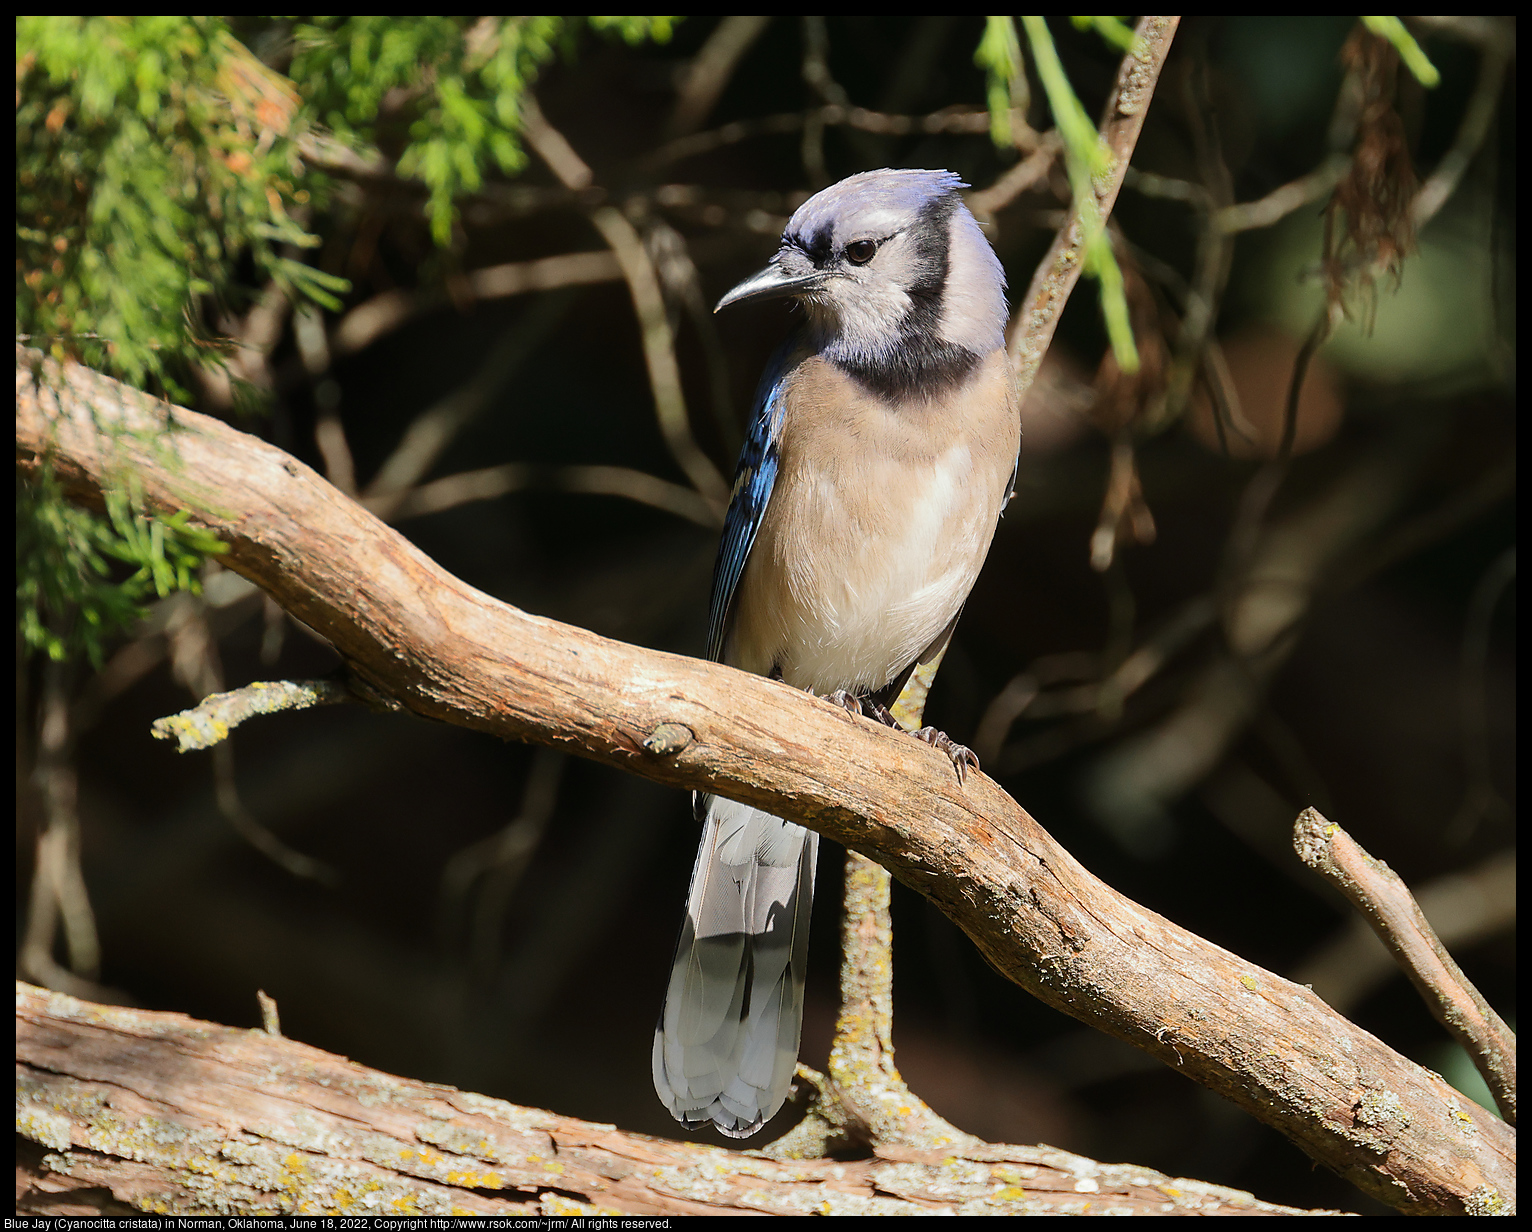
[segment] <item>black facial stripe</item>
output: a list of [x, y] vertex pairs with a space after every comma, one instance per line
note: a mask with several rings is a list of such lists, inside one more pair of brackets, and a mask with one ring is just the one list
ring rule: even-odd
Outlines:
[[813, 233], [805, 236], [784, 236], [784, 241], [793, 244], [809, 256], [816, 266], [822, 268], [833, 254], [833, 225], [826, 223]]
[[844, 357], [832, 357], [837, 366], [872, 392], [889, 401], [901, 401], [912, 398], [929, 399], [960, 386], [979, 364], [980, 357], [972, 350], [930, 335], [903, 336], [892, 353], [875, 361]]
[[876, 361], [837, 357], [838, 366], [884, 399], [929, 398], [960, 385], [977, 365], [980, 357], [969, 349], [939, 337], [945, 287], [949, 270], [949, 224], [957, 203], [956, 194], [946, 193], [923, 208], [908, 231], [921, 272], [916, 281], [905, 289], [912, 303], [899, 327], [899, 339], [892, 352]]
[[943, 294], [949, 270], [949, 225], [957, 200], [955, 194], [946, 193], [922, 209], [910, 231], [916, 255], [923, 269], [921, 276], [907, 289], [912, 301], [912, 309], [905, 322], [905, 329], [935, 329], [940, 320]]

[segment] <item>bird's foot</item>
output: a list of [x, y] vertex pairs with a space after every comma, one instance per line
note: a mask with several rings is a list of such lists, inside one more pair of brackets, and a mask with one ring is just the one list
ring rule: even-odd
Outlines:
[[857, 695], [845, 690], [837, 690], [824, 696], [826, 700], [841, 706], [849, 712], [859, 716], [871, 718], [887, 726], [900, 731], [906, 730], [898, 721], [889, 709], [870, 695]]
[[864, 700], [844, 689], [839, 689], [824, 695], [824, 700], [842, 707], [850, 713], [860, 716], [864, 714]]
[[926, 726], [910, 734], [949, 756], [952, 762], [960, 784], [966, 783], [966, 771], [970, 766], [977, 771], [980, 767], [979, 759], [969, 748], [955, 742], [944, 732], [930, 726]]

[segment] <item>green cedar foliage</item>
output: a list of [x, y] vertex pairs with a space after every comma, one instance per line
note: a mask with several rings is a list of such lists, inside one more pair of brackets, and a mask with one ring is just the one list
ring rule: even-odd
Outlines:
[[[521, 96], [550, 58], [570, 51], [583, 26], [631, 42], [669, 39], [673, 17], [457, 17], [239, 18], [208, 16], [63, 16], [17, 17], [17, 335], [58, 359], [70, 358], [161, 396], [186, 401], [186, 377], [195, 367], [221, 365], [228, 345], [204, 324], [220, 309], [238, 312], [268, 282], [293, 298], [336, 310], [348, 284], [300, 259], [318, 244], [308, 221], [327, 206], [326, 178], [305, 154], [337, 139], [372, 157], [381, 111], [406, 128], [396, 172], [426, 185], [429, 224], [438, 244], [450, 241], [458, 195], [478, 188], [491, 170], [513, 175], [526, 161], [516, 138]], [[196, 585], [200, 560], [219, 545], [178, 518], [149, 518], [128, 488], [110, 495], [104, 518], [67, 505], [48, 478], [18, 488], [18, 621], [23, 649], [62, 658], [81, 651], [98, 664], [107, 638], [135, 622], [148, 598]]]
[[450, 240], [456, 197], [479, 188], [492, 168], [509, 175], [521, 170], [526, 160], [517, 138], [521, 94], [533, 83], [541, 67], [560, 53], [570, 55], [583, 25], [634, 44], [647, 40], [667, 41], [676, 18], [664, 16], [577, 17], [537, 16], [463, 18], [454, 16], [430, 17], [349, 16], [313, 18], [293, 30], [296, 50], [290, 72], [319, 121], [344, 140], [372, 143], [378, 136], [379, 116], [402, 109], [406, 134], [396, 168], [401, 176], [420, 180], [429, 190], [427, 213], [435, 240], [444, 245]]

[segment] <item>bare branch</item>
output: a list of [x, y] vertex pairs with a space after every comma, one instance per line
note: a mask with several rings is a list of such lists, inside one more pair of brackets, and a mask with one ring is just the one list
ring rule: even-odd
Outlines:
[[1486, 40], [1483, 45], [1479, 77], [1464, 114], [1454, 142], [1430, 177], [1420, 187], [1411, 206], [1411, 223], [1417, 233], [1440, 209], [1451, 196], [1484, 141], [1498, 106], [1507, 67], [1514, 50], [1514, 34], [1506, 24], [1502, 25], [1501, 37]]
[[1448, 1085], [1336, 1014], [1311, 993], [1218, 948], [1120, 896], [1088, 873], [993, 782], [979, 773], [958, 784], [949, 759], [923, 743], [774, 681], [702, 661], [626, 645], [511, 608], [460, 581], [289, 455], [222, 423], [163, 403], [85, 369], [18, 348], [17, 460], [24, 475], [49, 465], [67, 495], [99, 507], [112, 477], [130, 469], [150, 511], [180, 512], [230, 545], [224, 564], [245, 575], [337, 648], [356, 679], [418, 714], [507, 739], [534, 741], [678, 787], [713, 791], [800, 823], [877, 860], [949, 915], [1002, 973], [1049, 1004], [1133, 1044], [1229, 1098], [1365, 1190], [1401, 1210], [1460, 1213], [1513, 1194], [1513, 1131], [1495, 1116], [1462, 1101]]
[[[609, 244], [628, 283], [640, 327], [645, 358], [661, 433], [677, 463], [702, 495], [722, 508], [728, 504], [729, 486], [692, 435], [682, 389], [673, 336], [660, 287], [660, 280], [644, 243], [628, 217], [612, 206], [601, 206], [591, 212], [591, 220]], [[523, 100], [523, 131], [529, 143], [568, 188], [584, 189], [593, 182], [592, 172], [563, 136], [548, 123], [530, 95]]]
[[688, 136], [704, 121], [723, 91], [739, 62], [764, 31], [770, 20], [770, 16], [748, 16], [732, 15], [724, 17], [710, 35], [686, 71], [668, 129], [672, 137]]
[[470, 378], [415, 418], [367, 487], [363, 501], [378, 516], [391, 521], [395, 507], [411, 495], [411, 489], [432, 467], [465, 426], [482, 413], [517, 369], [553, 331], [573, 304], [574, 292], [566, 289], [540, 299], [501, 333]]
[[1331, 155], [1315, 170], [1274, 190], [1266, 196], [1255, 201], [1226, 206], [1212, 213], [1211, 222], [1215, 230], [1225, 235], [1270, 226], [1294, 211], [1328, 196], [1342, 180], [1351, 166], [1350, 154], [1336, 153]]
[[[490, 300], [540, 291], [619, 280], [622, 276], [621, 268], [611, 251], [569, 253], [552, 257], [482, 268], [463, 275], [461, 291], [471, 300]], [[337, 355], [354, 354], [419, 313], [440, 307], [444, 297], [395, 289], [370, 298], [346, 314], [336, 326], [331, 342]]]
[[[825, 1076], [800, 1064], [799, 1075], [814, 1092], [806, 1115], [798, 1125], [764, 1150], [774, 1158], [818, 1158], [848, 1147], [901, 1147], [927, 1151], [978, 1145], [978, 1140], [953, 1126], [912, 1092], [895, 1065], [893, 1037], [893, 944], [890, 872], [858, 851], [846, 852], [841, 925], [840, 1003]], [[946, 649], [916, 667], [890, 712], [906, 731], [919, 730], [930, 689]]]
[[1061, 148], [1061, 141], [1055, 130], [1043, 135], [1035, 151], [1004, 173], [988, 188], [968, 194], [965, 203], [981, 222], [990, 220], [995, 214], [1047, 176]]
[[668, 512], [712, 529], [721, 523], [721, 509], [691, 489], [631, 468], [593, 465], [550, 467], [519, 462], [449, 476], [417, 487], [396, 501], [388, 496], [362, 502], [379, 512], [386, 504], [388, 520], [397, 521], [440, 511], [473, 501], [496, 498], [518, 490], [553, 490], [620, 496]]
[[[1415, 899], [1444, 946], [1461, 951], [1513, 930], [1517, 922], [1517, 862], [1514, 848], [1500, 851], [1475, 867], [1437, 877], [1416, 889]], [[1348, 926], [1311, 953], [1291, 975], [1295, 982], [1310, 985], [1324, 1000], [1342, 1013], [1348, 1013], [1387, 980], [1401, 973], [1398, 964], [1361, 915], [1352, 914]]]
[[254, 682], [233, 691], [209, 694], [194, 708], [153, 722], [150, 733], [157, 739], [176, 740], [179, 752], [208, 749], [226, 739], [230, 731], [244, 721], [255, 716], [353, 701], [354, 697], [342, 683], [330, 680], [284, 681]]
[[262, 1001], [266, 1030], [238, 1030], [175, 1014], [104, 1007], [17, 983], [18, 1208], [25, 1214], [193, 1214], [434, 1215], [1013, 1214], [1298, 1215], [1312, 1213], [1258, 1201], [1246, 1193], [1131, 1166], [1107, 1165], [1048, 1147], [970, 1145], [926, 1153], [896, 1150], [861, 1161], [773, 1161], [758, 1155], [634, 1134], [440, 1085], [391, 1076], [279, 1036], [274, 1006]]
[[[694, 134], [662, 145], [644, 160], [646, 166], [661, 166], [759, 136], [790, 134], [814, 123], [825, 127], [843, 126], [871, 134], [893, 136], [917, 134], [987, 134], [990, 130], [990, 114], [984, 109], [952, 108], [921, 116], [890, 114], [833, 102], [819, 108], [736, 121], [715, 130]], [[1020, 148], [1032, 150], [1040, 139], [1019, 114], [1013, 114], [1013, 126]]]
[[1433, 1014], [1471, 1056], [1510, 1125], [1516, 1121], [1515, 1038], [1500, 1016], [1494, 1012], [1448, 953], [1403, 882], [1384, 862], [1370, 855], [1344, 829], [1327, 821], [1315, 808], [1302, 811], [1294, 825], [1294, 846], [1301, 859], [1340, 889], [1357, 908], [1396, 959]]
[[[1123, 58], [1116, 86], [1106, 105], [1100, 134], [1113, 158], [1112, 172], [1094, 185], [1101, 218], [1109, 218], [1148, 110], [1149, 103], [1178, 24], [1177, 16], [1144, 16], [1137, 26], [1135, 52]], [[1062, 310], [1083, 268], [1083, 248], [1078, 211], [1072, 208], [1013, 316], [1008, 332], [1008, 348], [1016, 371], [1019, 393], [1025, 397], [1052, 339]]]

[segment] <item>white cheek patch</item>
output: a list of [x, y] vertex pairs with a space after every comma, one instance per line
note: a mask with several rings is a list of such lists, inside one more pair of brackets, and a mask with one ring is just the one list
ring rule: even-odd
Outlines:
[[881, 356], [898, 341], [900, 325], [912, 307], [909, 295], [889, 278], [880, 274], [868, 274], [865, 281], [853, 277], [835, 281], [829, 296], [839, 324], [840, 343], [854, 354], [868, 357]]
[[989, 243], [972, 220], [963, 213], [954, 212], [948, 227], [948, 274], [942, 297], [942, 314], [937, 333], [945, 340], [984, 356], [1003, 346], [1006, 311], [1003, 277]]

